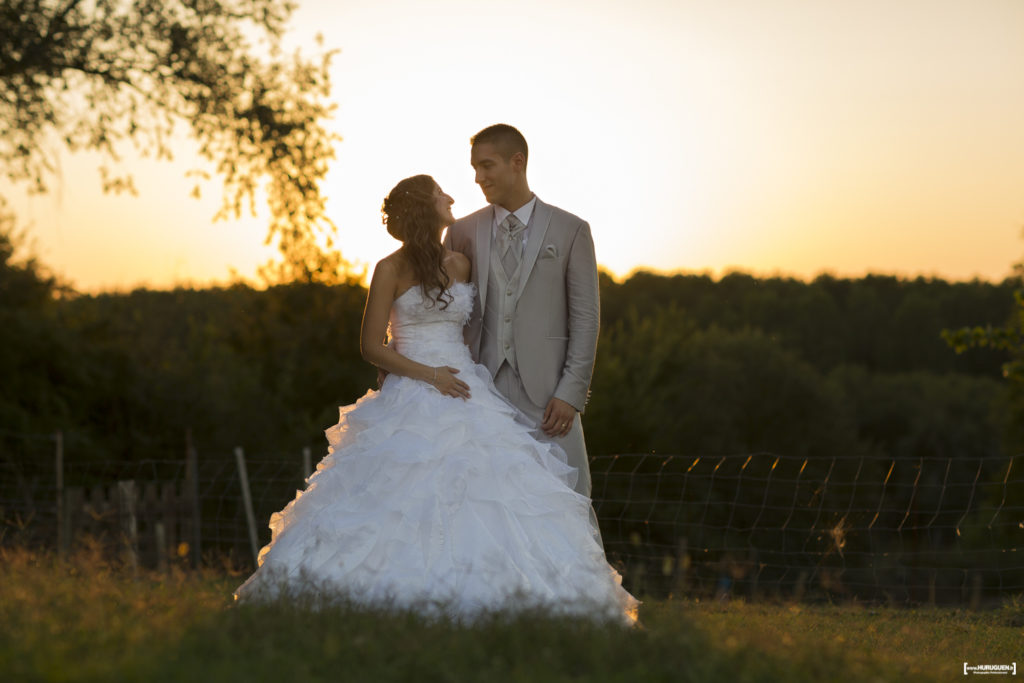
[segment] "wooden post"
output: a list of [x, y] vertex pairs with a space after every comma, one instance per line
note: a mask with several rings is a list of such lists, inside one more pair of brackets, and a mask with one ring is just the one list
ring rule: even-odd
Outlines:
[[[140, 544], [140, 560], [144, 565], [149, 566], [153, 563], [159, 566], [162, 548], [157, 547], [152, 555], [142, 549], [148, 550], [149, 543], [159, 546], [156, 525], [162, 523], [160, 516], [158, 486], [157, 482], [150, 481], [141, 486], [141, 493], [139, 501], [138, 515], [140, 519], [140, 528], [146, 528], [150, 532], [148, 538]], [[161, 528], [158, 533], [166, 540], [165, 530]]]
[[64, 516], [62, 522], [64, 526], [64, 551], [66, 552], [72, 545], [76, 530], [81, 526], [81, 520], [83, 512], [85, 495], [83, 487], [65, 487], [64, 498]]
[[691, 560], [688, 550], [688, 541], [687, 537], [680, 537], [677, 543], [675, 569], [675, 575], [673, 583], [672, 592], [675, 597], [681, 598], [685, 596], [688, 588], [688, 572]]
[[58, 430], [54, 435], [55, 443], [56, 500], [57, 542], [58, 555], [63, 555], [67, 548], [67, 541], [66, 537], [67, 531], [65, 519], [64, 488], [64, 448], [62, 431]]
[[131, 568], [133, 575], [137, 575], [138, 565], [138, 531], [137, 508], [137, 492], [134, 480], [118, 481], [117, 485], [121, 526], [128, 564]]
[[303, 474], [304, 480], [309, 478], [312, 474], [311, 455], [311, 450], [308, 446], [303, 448], [302, 454], [303, 464]]
[[101, 531], [108, 520], [110, 515], [110, 503], [106, 491], [103, 486], [96, 484], [89, 490], [88, 517], [86, 521], [86, 533], [97, 540], [101, 535]]
[[803, 569], [799, 572], [793, 595], [793, 601], [797, 603], [801, 602], [805, 594], [807, 581], [810, 575], [808, 571]]
[[201, 565], [201, 522], [198, 473], [197, 453], [193, 443], [191, 429], [187, 429], [186, 434], [186, 489], [183, 493], [189, 510], [191, 532], [186, 541], [191, 544], [189, 553], [193, 569], [199, 569]]
[[981, 604], [983, 581], [981, 574], [978, 572], [974, 572], [972, 576], [972, 583], [970, 599], [970, 609], [973, 611], [979, 611]]
[[241, 447], [237, 447], [234, 451], [240, 480], [250, 542], [253, 556], [254, 566], [258, 566], [258, 557], [259, 549], [254, 511], [245, 462], [244, 451]]
[[752, 547], [749, 553], [749, 559], [750, 571], [753, 575], [751, 578], [749, 588], [749, 597], [752, 602], [758, 598], [758, 589], [759, 577], [761, 570], [757, 549]]
[[157, 568], [162, 573], [166, 573], [168, 569], [167, 546], [167, 541], [164, 522], [160, 520], [155, 522], [154, 529], [156, 548]]
[[178, 535], [177, 531], [180, 524], [180, 519], [177, 505], [176, 486], [174, 481], [162, 483], [160, 490], [160, 515], [165, 529], [165, 542], [164, 549], [172, 558], [177, 556], [178, 540]]
[[635, 595], [645, 595], [647, 591], [646, 563], [642, 560], [634, 557], [628, 566], [627, 574], [630, 582], [630, 592]]

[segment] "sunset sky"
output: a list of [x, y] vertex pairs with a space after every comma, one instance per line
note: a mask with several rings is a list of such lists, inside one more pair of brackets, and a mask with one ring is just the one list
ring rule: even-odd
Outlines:
[[[371, 264], [398, 246], [380, 225], [380, 200], [401, 177], [429, 172], [454, 199], [457, 217], [483, 205], [469, 165], [469, 136], [488, 124], [505, 121], [519, 127], [530, 143], [529, 179], [538, 196], [591, 221], [600, 264], [621, 277], [638, 267], [719, 274], [735, 268], [758, 274], [859, 276], [868, 272], [999, 280], [1024, 253], [1024, 0], [637, 0], [611, 3], [592, 0], [464, 0], [330, 1], [300, 0], [287, 44], [309, 50], [316, 32], [323, 33], [325, 48], [339, 48], [332, 73], [337, 112], [331, 125], [342, 137], [325, 190], [343, 256], [359, 265]], [[201, 202], [189, 197], [190, 142], [183, 141], [176, 163], [132, 162], [140, 197], [102, 195], [95, 156], [65, 156], [50, 194], [31, 198], [2, 184], [44, 263], [83, 291], [224, 282], [234, 270], [247, 277], [274, 252], [264, 244], [266, 217], [211, 224], [219, 202], [219, 183], [208, 184]]]

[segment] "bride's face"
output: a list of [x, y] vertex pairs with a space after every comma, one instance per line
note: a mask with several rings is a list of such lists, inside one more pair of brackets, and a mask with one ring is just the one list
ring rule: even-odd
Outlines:
[[443, 227], [450, 226], [455, 220], [451, 208], [454, 202], [453, 198], [443, 192], [439, 186], [435, 186], [434, 196], [436, 209], [441, 221]]

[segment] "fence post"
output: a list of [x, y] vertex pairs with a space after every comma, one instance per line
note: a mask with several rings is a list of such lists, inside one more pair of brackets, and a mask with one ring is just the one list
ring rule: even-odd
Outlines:
[[165, 527], [163, 521], [159, 520], [154, 523], [154, 532], [156, 547], [157, 567], [160, 572], [166, 574], [168, 570], [167, 543], [167, 539]]
[[759, 576], [761, 572], [761, 568], [758, 557], [758, 553], [756, 548], [750, 548], [748, 559], [752, 575], [749, 586], [749, 596], [752, 601], [758, 599], [758, 592]]
[[190, 514], [191, 533], [188, 540], [191, 544], [190, 557], [193, 569], [199, 569], [201, 564], [201, 523], [198, 476], [197, 453], [193, 443], [190, 427], [186, 432], [186, 490], [184, 494]]
[[133, 480], [117, 481], [117, 486], [119, 505], [119, 513], [128, 563], [131, 568], [133, 576], [137, 575], [138, 567], [138, 531], [137, 508], [137, 489]]
[[55, 441], [56, 496], [57, 543], [58, 554], [64, 555], [67, 545], [64, 506], [64, 461], [63, 434], [59, 429], [54, 435]]
[[972, 582], [969, 607], [970, 606], [971, 611], [978, 611], [981, 606], [981, 602], [983, 582], [981, 572], [975, 571], [972, 576]]
[[312, 472], [311, 457], [311, 450], [309, 446], [304, 447], [302, 452], [303, 466], [303, 474], [304, 480], [310, 477]]
[[691, 560], [688, 549], [688, 538], [684, 536], [678, 539], [676, 551], [675, 574], [672, 590], [673, 594], [681, 598], [685, 595], [688, 585], [688, 571], [690, 567]]
[[793, 600], [796, 604], [802, 601], [806, 590], [807, 581], [810, 576], [809, 572], [805, 569], [801, 569], [798, 575], [797, 581], [793, 593]]
[[253, 555], [254, 567], [258, 565], [258, 555], [259, 549], [256, 529], [256, 525], [245, 461], [244, 450], [240, 447], [236, 447], [235, 454], [241, 486], [248, 529], [248, 533]]
[[165, 553], [169, 560], [177, 556], [180, 521], [181, 515], [184, 511], [179, 508], [176, 493], [177, 484], [173, 481], [166, 481], [160, 487], [160, 517], [163, 523], [165, 532]]
[[63, 552], [68, 552], [73, 545], [76, 529], [80, 522], [84, 505], [85, 493], [83, 487], [65, 486], [63, 498], [63, 518], [61, 522], [64, 530], [64, 545]]

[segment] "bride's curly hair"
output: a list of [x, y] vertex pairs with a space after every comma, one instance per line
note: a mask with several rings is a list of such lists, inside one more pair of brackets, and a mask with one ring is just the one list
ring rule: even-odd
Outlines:
[[[403, 243], [402, 251], [409, 263], [425, 297], [432, 298], [444, 309], [453, 298], [447, 288], [448, 274], [443, 262], [444, 249], [439, 239], [439, 233], [442, 226], [437, 210], [434, 192], [438, 186], [430, 175], [416, 175], [400, 181], [385, 198], [381, 209], [382, 219], [388, 233]], [[430, 296], [433, 289], [437, 292], [435, 297]]]

